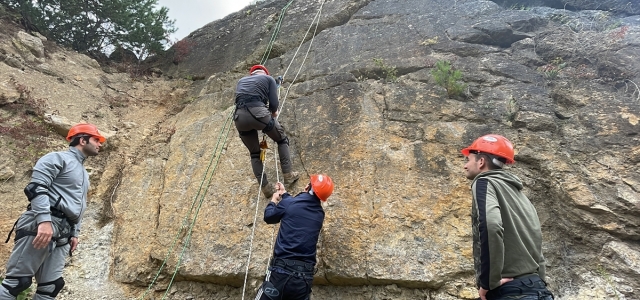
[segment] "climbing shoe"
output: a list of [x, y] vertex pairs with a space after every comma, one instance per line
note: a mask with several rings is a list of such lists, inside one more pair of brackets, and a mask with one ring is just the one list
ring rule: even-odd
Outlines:
[[274, 193], [275, 193], [275, 189], [273, 185], [271, 184], [267, 184], [264, 186], [262, 186], [262, 191], [264, 195], [267, 199], [271, 199]]
[[291, 172], [289, 173], [285, 173], [283, 174], [284, 180], [284, 184], [287, 185], [291, 184], [295, 182], [299, 179], [300, 176], [298, 172]]

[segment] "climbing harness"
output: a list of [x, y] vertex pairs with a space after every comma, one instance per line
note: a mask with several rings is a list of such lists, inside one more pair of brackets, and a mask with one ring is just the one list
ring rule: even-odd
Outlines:
[[[67, 244], [69, 239], [71, 238], [74, 231], [77, 220], [71, 221], [65, 213], [58, 209], [59, 204], [63, 198], [62, 196], [58, 196], [55, 203], [50, 208], [50, 215], [63, 221], [67, 222], [70, 227], [70, 230], [57, 238], [51, 238], [57, 242], [59, 247], [60, 246]], [[24, 192], [29, 202], [30, 202], [38, 196], [45, 195], [51, 197], [49, 193], [45, 191], [37, 191], [38, 187], [41, 187], [45, 189], [53, 189], [53, 187], [49, 187], [35, 182], [31, 182], [24, 188]], [[19, 221], [18, 218], [12, 227], [5, 242], [8, 243], [14, 231], [17, 233], [14, 240], [18, 240], [23, 237], [28, 236], [37, 236], [37, 232], [24, 230], [24, 229], [15, 229]], [[29, 204], [26, 210], [29, 211], [32, 209], [31, 204]]]

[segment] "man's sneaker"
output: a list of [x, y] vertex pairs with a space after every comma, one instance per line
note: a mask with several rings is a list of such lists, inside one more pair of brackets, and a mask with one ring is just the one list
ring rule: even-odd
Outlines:
[[285, 173], [283, 174], [284, 180], [284, 184], [287, 185], [291, 184], [295, 182], [299, 179], [300, 176], [298, 172], [291, 172], [289, 173]]
[[267, 199], [271, 199], [274, 193], [275, 193], [275, 189], [273, 185], [271, 184], [266, 184], [266, 185], [262, 187], [262, 191], [264, 195]]

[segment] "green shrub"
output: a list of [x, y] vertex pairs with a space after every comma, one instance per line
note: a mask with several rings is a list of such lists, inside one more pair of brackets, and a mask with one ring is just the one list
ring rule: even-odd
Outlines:
[[566, 63], [564, 63], [562, 58], [558, 57], [554, 58], [550, 63], [540, 67], [538, 69], [543, 75], [546, 79], [551, 80], [558, 78], [560, 71], [566, 67]]
[[431, 72], [432, 75], [437, 84], [445, 88], [447, 93], [447, 97], [456, 97], [464, 94], [464, 92], [467, 86], [465, 83], [461, 82], [462, 76], [462, 72], [459, 70], [455, 70], [451, 68], [450, 62], [446, 61], [438, 61], [435, 66], [435, 68]]
[[376, 65], [377, 66], [382, 70], [383, 74], [385, 77], [386, 81], [391, 82], [396, 82], [397, 80], [397, 70], [395, 66], [390, 66], [386, 64], [382, 58], [374, 58], [373, 60]]

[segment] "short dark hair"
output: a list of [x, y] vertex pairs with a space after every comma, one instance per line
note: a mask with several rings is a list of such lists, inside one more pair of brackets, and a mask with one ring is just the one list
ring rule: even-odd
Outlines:
[[475, 151], [470, 151], [470, 153], [472, 153], [476, 154], [475, 159], [477, 162], [480, 158], [484, 158], [486, 164], [489, 170], [501, 169], [503, 168], [495, 163], [494, 164], [494, 159], [504, 164], [506, 163], [506, 159], [498, 156], [483, 152]]
[[88, 143], [91, 137], [90, 135], [77, 135], [73, 137], [72, 136], [69, 146], [73, 147], [78, 145], [79, 144], [81, 139], [83, 139]]

